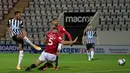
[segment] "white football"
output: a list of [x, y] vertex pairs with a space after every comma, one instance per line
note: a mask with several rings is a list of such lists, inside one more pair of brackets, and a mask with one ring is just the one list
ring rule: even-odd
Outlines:
[[118, 62], [119, 65], [121, 66], [125, 65], [126, 61], [125, 59], [119, 59]]

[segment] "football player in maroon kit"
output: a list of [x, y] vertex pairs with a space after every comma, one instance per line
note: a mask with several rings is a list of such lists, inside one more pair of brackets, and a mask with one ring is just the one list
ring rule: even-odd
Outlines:
[[29, 71], [34, 68], [35, 68], [41, 64], [42, 63], [46, 61], [50, 63], [53, 63], [56, 59], [57, 53], [58, 49], [57, 51], [58, 45], [59, 43], [64, 44], [69, 44], [70, 45], [76, 42], [78, 38], [79, 37], [74, 38], [76, 39], [72, 41], [67, 41], [61, 40], [63, 39], [59, 36], [58, 32], [59, 32], [58, 28], [54, 27], [53, 27], [51, 31], [47, 33], [45, 37], [45, 41], [47, 44], [45, 49], [41, 54], [39, 58], [36, 62], [36, 63], [31, 65], [26, 69], [25, 70], [25, 71]]

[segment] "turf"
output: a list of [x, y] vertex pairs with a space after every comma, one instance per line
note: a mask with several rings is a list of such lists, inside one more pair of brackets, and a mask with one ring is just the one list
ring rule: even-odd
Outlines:
[[[36, 69], [31, 70], [30, 72], [26, 72], [24, 71], [30, 64], [34, 63], [39, 56], [41, 54], [25, 54], [24, 57], [22, 64], [22, 69], [20, 70], [16, 70], [17, 60], [18, 54], [0, 54], [0, 73], [130, 73], [130, 55], [95, 55], [95, 60], [91, 61], [88, 61], [87, 59], [87, 55], [83, 54], [60, 54], [59, 57], [59, 69], [60, 70], [56, 71], [52, 68], [50, 69], [45, 70], [47, 71], [39, 71]], [[124, 66], [120, 66], [117, 64], [117, 60], [120, 58], [124, 58], [126, 59], [126, 63]]]

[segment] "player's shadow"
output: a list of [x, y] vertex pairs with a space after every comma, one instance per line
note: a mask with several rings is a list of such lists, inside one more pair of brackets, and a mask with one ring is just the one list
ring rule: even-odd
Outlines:
[[69, 66], [68, 66], [62, 66], [58, 68], [61, 70], [69, 70], [73, 68]]
[[[25, 71], [23, 70], [11, 69], [10, 69], [8, 73], [25, 73]], [[23, 69], [26, 69], [28, 67], [26, 66], [22, 66]], [[31, 72], [33, 71], [28, 71]], [[27, 73], [28, 73], [28, 72], [27, 71]]]
[[92, 60], [101, 60], [101, 58], [95, 58]]
[[24, 72], [26, 71], [20, 70], [13, 70], [8, 72], [9, 73], [28, 73], [33, 71]]
[[103, 58], [94, 58], [93, 61], [96, 60], [103, 60]]

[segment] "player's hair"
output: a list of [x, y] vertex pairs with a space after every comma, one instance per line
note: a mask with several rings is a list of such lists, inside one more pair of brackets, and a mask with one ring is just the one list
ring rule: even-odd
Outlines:
[[14, 14], [15, 15], [22, 12], [18, 11], [15, 11]]
[[51, 21], [57, 20], [57, 18], [55, 18]]

